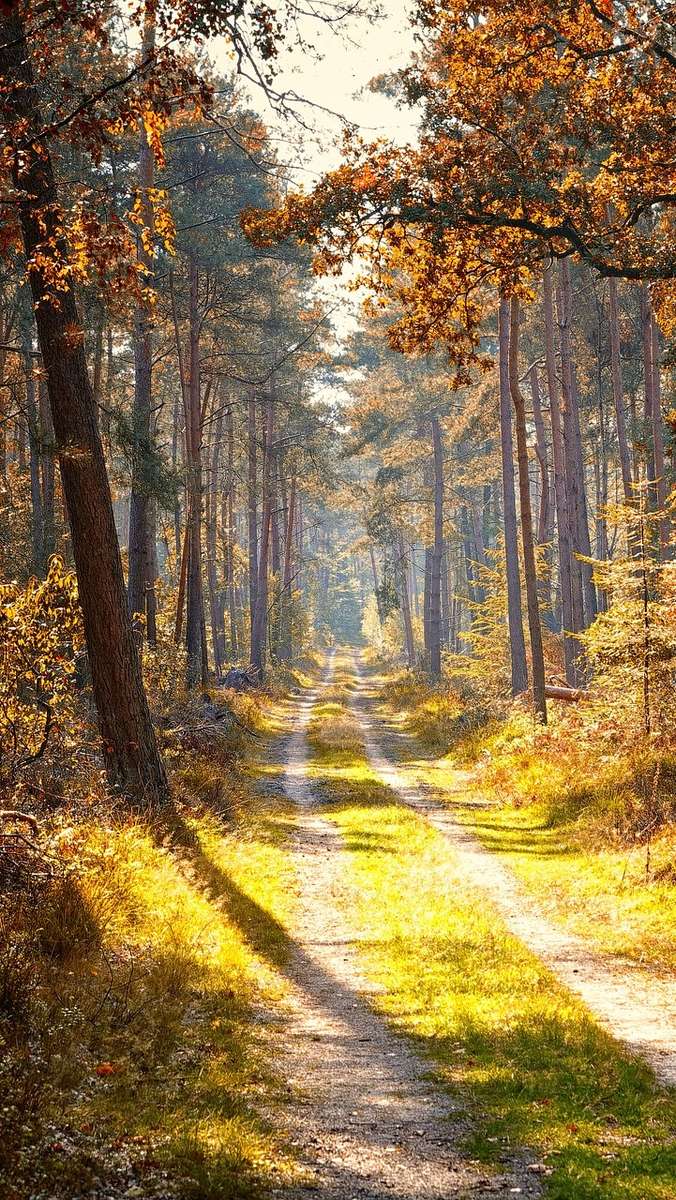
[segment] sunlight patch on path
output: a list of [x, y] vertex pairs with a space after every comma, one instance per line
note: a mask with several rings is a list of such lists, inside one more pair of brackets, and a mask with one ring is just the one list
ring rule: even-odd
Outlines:
[[352, 711], [360, 721], [367, 757], [374, 771], [402, 802], [423, 815], [451, 842], [471, 882], [485, 889], [510, 931], [522, 940], [570, 990], [580, 997], [592, 1013], [613, 1036], [648, 1061], [660, 1082], [672, 1086], [676, 1085], [676, 982], [658, 978], [636, 968], [619, 969], [595, 956], [581, 939], [554, 926], [541, 916], [512, 873], [476, 840], [470, 832], [456, 821], [447, 807], [434, 801], [425, 790], [408, 782], [405, 770], [395, 765], [383, 752], [375, 730], [375, 724], [367, 714], [364, 702], [364, 675], [356, 653], [354, 660], [358, 686], [351, 700]]
[[[306, 1166], [316, 1174], [315, 1182], [292, 1190], [294, 1198], [319, 1196], [342, 1200], [461, 1200], [511, 1194], [532, 1198], [540, 1195], [539, 1183], [522, 1163], [495, 1175], [462, 1157], [457, 1148], [459, 1137], [466, 1129], [465, 1118], [455, 1110], [451, 1099], [431, 1084], [425, 1065], [367, 1004], [376, 990], [358, 967], [358, 939], [340, 916], [344, 850], [335, 826], [319, 814], [308, 771], [307, 728], [317, 693], [312, 693], [299, 703], [295, 730], [288, 743], [284, 785], [286, 794], [299, 810], [294, 849], [299, 889], [299, 914], [290, 973], [298, 989], [280, 1053], [287, 1076], [300, 1097], [291, 1114], [295, 1144]], [[331, 659], [322, 685], [328, 688], [334, 671]]]

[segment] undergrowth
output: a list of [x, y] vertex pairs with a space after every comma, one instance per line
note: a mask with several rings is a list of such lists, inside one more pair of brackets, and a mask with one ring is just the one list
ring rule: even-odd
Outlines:
[[375, 1001], [398, 1029], [412, 1038], [459, 1103], [458, 1120], [464, 1122], [463, 1104], [469, 1110], [473, 1132], [467, 1145], [468, 1156], [490, 1162], [506, 1161], [524, 1145], [537, 1156], [545, 1195], [552, 1200], [667, 1200], [671, 1197], [676, 1153], [673, 1140], [673, 1105], [652, 1079], [651, 1072], [616, 1044], [522, 944], [507, 932], [498, 914], [456, 866], [449, 843], [422, 818], [397, 804], [368, 767], [357, 725], [349, 745], [333, 746], [329, 727], [338, 714], [317, 709], [310, 731], [314, 777], [328, 802], [324, 810], [341, 831], [349, 870], [342, 899], [347, 920], [353, 924], [369, 975], [381, 986]]
[[129, 818], [94, 791], [86, 804], [43, 811], [36, 842], [16, 828], [11, 873], [0, 877], [0, 1095], [0, 1194], [8, 1200], [39, 1196], [68, 1200], [74, 1195], [173, 1196], [207, 1200], [250, 1197], [298, 1176], [297, 1168], [266, 1114], [287, 1089], [270, 1064], [271, 1019], [259, 1020], [284, 998], [283, 967], [288, 944], [277, 932], [289, 918], [292, 889], [286, 843], [288, 815], [274, 796], [258, 797], [252, 786], [254, 738], [275, 731], [276, 712], [257, 697], [212, 695], [211, 704], [236, 713], [243, 726], [224, 719], [205, 731], [200, 706], [167, 709], [162, 733], [173, 772], [176, 809], [169, 826]]
[[552, 914], [608, 951], [662, 966], [676, 965], [673, 892], [676, 839], [676, 756], [667, 738], [619, 738], [611, 720], [592, 702], [576, 705], [551, 703], [547, 728], [536, 723], [521, 701], [489, 711], [447, 683], [436, 689], [427, 678], [407, 672], [372, 679], [379, 693], [381, 716], [413, 736], [406, 754], [408, 767], [421, 781], [433, 786], [486, 847], [502, 854]]

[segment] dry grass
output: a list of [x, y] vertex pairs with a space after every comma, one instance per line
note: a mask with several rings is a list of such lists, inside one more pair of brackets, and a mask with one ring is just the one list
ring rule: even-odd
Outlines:
[[323, 809], [341, 831], [350, 867], [341, 896], [347, 920], [352, 923], [367, 972], [380, 986], [376, 1001], [399, 1031], [408, 1034], [430, 1062], [439, 1082], [452, 1090], [457, 1106], [469, 1109], [476, 1130], [468, 1148], [472, 1157], [495, 1161], [526, 1144], [544, 1165], [543, 1188], [549, 1200], [670, 1200], [673, 1193], [673, 1103], [654, 1084], [649, 1070], [628, 1056], [505, 927], [497, 914], [457, 867], [447, 841], [423, 819], [394, 802], [390, 792], [373, 776], [358, 738], [350, 749], [331, 749], [318, 714], [311, 730], [314, 778], [334, 803]]
[[[96, 811], [65, 813], [46, 822], [42, 850], [57, 867], [51, 878], [3, 897], [0, 963], [0, 1192], [5, 1200], [24, 1200], [38, 1194], [65, 1200], [95, 1187], [110, 1195], [181, 1195], [207, 1200], [251, 1196], [296, 1177], [297, 1170], [283, 1141], [264, 1116], [287, 1091], [271, 1065], [270, 1027], [256, 1020], [261, 1011], [283, 1013], [288, 938], [282, 933], [291, 919], [293, 884], [286, 846], [289, 815], [273, 798], [256, 796], [252, 786], [257, 764], [241, 760], [225, 738], [217, 739], [210, 759], [196, 746], [184, 752], [179, 785], [185, 801], [170, 832]], [[256, 723], [264, 733], [275, 731], [281, 712], [270, 704]]]

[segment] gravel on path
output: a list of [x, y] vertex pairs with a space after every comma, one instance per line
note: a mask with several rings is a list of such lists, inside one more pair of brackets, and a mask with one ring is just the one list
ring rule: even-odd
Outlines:
[[[307, 727], [317, 693], [307, 694], [295, 711], [295, 729], [286, 746], [283, 787], [298, 811], [294, 850], [299, 892], [298, 919], [294, 934], [296, 946], [289, 971], [295, 987], [280, 1049], [281, 1066], [299, 1099], [286, 1114], [300, 1160], [312, 1176], [309, 1182], [291, 1190], [297, 1200], [318, 1196], [338, 1200], [484, 1200], [498, 1196], [540, 1197], [539, 1164], [514, 1157], [496, 1174], [462, 1156], [458, 1143], [468, 1129], [468, 1118], [455, 1108], [452, 1099], [429, 1081], [429, 1068], [368, 1004], [374, 990], [360, 971], [358, 940], [343, 920], [340, 899], [345, 853], [334, 825], [322, 816], [308, 774]], [[332, 660], [323, 681], [327, 686], [332, 676]]]

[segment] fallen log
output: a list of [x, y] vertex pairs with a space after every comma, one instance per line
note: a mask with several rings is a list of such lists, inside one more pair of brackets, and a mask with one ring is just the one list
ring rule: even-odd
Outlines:
[[545, 684], [545, 696], [550, 699], [556, 699], [571, 702], [577, 702], [585, 698], [587, 694], [585, 690], [571, 687], [554, 684]]

